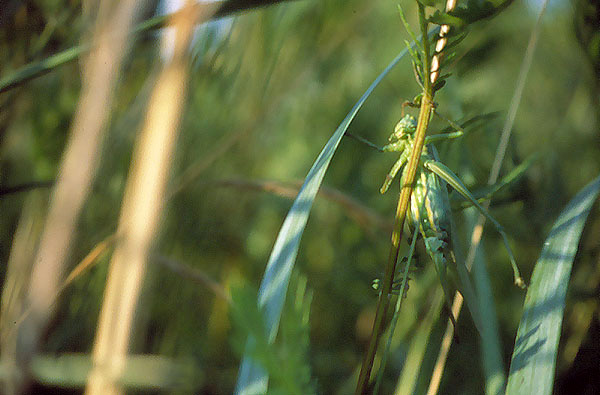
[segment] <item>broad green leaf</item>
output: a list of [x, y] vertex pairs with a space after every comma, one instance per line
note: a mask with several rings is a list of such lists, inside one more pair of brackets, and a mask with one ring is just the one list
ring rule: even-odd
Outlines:
[[[282, 308], [285, 298], [291, 273], [294, 266], [302, 234], [306, 225], [313, 202], [335, 151], [349, 125], [366, 100], [381, 81], [406, 54], [409, 49], [404, 49], [385, 69], [373, 82], [347, 115], [335, 131], [319, 155], [309, 172], [299, 193], [285, 219], [277, 238], [269, 259], [259, 292], [259, 305], [264, 311], [266, 329], [271, 342], [276, 337]], [[245, 354], [240, 367], [235, 393], [244, 395], [266, 393], [268, 380], [268, 375], [261, 367]], [[253, 339], [249, 337], [247, 345], [251, 346]], [[438, 29], [434, 29], [430, 34], [437, 34]]]
[[556, 221], [547, 238], [533, 273], [530, 287], [526, 296], [523, 315], [519, 327], [511, 363], [507, 394], [535, 394], [539, 395], [552, 394], [558, 345], [565, 305], [565, 296], [573, 262], [585, 222], [593, 204], [600, 191], [600, 176], [581, 191], [567, 206]]

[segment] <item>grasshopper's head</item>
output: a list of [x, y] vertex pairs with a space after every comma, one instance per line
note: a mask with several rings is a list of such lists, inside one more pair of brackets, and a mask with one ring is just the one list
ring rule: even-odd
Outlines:
[[416, 120], [413, 116], [409, 115], [405, 115], [396, 125], [394, 131], [388, 140], [393, 141], [397, 141], [407, 137], [411, 136], [415, 133], [417, 124]]

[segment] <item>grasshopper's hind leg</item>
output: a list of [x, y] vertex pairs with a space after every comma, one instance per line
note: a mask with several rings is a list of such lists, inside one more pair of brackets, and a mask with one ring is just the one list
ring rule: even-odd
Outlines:
[[514, 255], [508, 241], [508, 238], [503, 228], [489, 213], [486, 209], [482, 207], [458, 177], [447, 167], [441, 163], [433, 160], [429, 160], [424, 163], [425, 167], [443, 179], [465, 198], [473, 204], [494, 226], [503, 239], [504, 244], [509, 255], [509, 257], [513, 271], [515, 285], [521, 288], [525, 288], [526, 286], [524, 281], [520, 274]]

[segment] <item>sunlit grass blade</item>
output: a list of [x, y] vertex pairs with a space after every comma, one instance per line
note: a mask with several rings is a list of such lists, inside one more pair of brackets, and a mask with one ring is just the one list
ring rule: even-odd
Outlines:
[[524, 310], [518, 331], [511, 363], [508, 385], [506, 394], [533, 394], [543, 395], [552, 393], [559, 340], [565, 306], [565, 296], [573, 262], [585, 222], [593, 204], [600, 191], [600, 176], [581, 191], [567, 206], [554, 224], [545, 242], [539, 259], [535, 266], [530, 285], [525, 301]]
[[[381, 81], [406, 54], [409, 50], [405, 49], [399, 54], [373, 82], [340, 124], [319, 155], [309, 172], [301, 189], [285, 219], [270, 256], [262, 283], [259, 291], [258, 302], [265, 312], [265, 322], [269, 337], [272, 341], [276, 336], [282, 308], [285, 298], [291, 272], [295, 262], [302, 234], [306, 225], [314, 199], [321, 184], [326, 171], [336, 149], [349, 125], [372, 92]], [[235, 394], [265, 393], [267, 388], [268, 374], [257, 364], [245, 356], [241, 364]], [[249, 342], [253, 341], [250, 337]]]

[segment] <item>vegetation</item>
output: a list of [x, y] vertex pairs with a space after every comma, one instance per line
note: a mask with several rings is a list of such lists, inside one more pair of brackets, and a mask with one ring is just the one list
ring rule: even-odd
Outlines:
[[[447, 14], [443, 2], [402, 2], [402, 17], [396, 3], [382, 0], [272, 1], [229, 1], [222, 10], [201, 5], [170, 17], [153, 18], [155, 3], [128, 11], [126, 3], [95, 11], [85, 2], [12, 2], [0, 11], [0, 276], [3, 286], [0, 322], [0, 375], [5, 393], [51, 393], [106, 388], [177, 393], [241, 393], [253, 379], [272, 393], [432, 393], [439, 383], [438, 393], [531, 393], [527, 386], [559, 394], [598, 392], [598, 361], [599, 211], [594, 202], [600, 186], [598, 31], [592, 2], [550, 3], [538, 25], [539, 5], [531, 3], [470, 1]], [[359, 135], [382, 147], [404, 113], [424, 122], [415, 131], [427, 136], [462, 129], [462, 138], [436, 143], [443, 163], [455, 172], [504, 229], [528, 289], [516, 288], [502, 236], [486, 224], [477, 253], [471, 248], [478, 212], [453, 191], [449, 196], [456, 228], [452, 242], [461, 265], [472, 261], [473, 295], [465, 301], [481, 312], [480, 323], [454, 309], [458, 324], [446, 358], [449, 313], [442, 309], [444, 292], [423, 241], [417, 239], [415, 253], [409, 247], [414, 235], [402, 226], [411, 188], [406, 186], [404, 209], [398, 202], [399, 182], [394, 180], [385, 196], [378, 192], [397, 156], [377, 152], [343, 135]], [[44, 246], [60, 245], [48, 238], [48, 225], [71, 210], [75, 227], [56, 271], [44, 272]], [[98, 139], [88, 141], [92, 154], [71, 151], [88, 96], [102, 101], [107, 115], [94, 123]], [[438, 81], [427, 79], [438, 36], [437, 25], [452, 26]], [[69, 178], [68, 153], [77, 158], [70, 170], [89, 170], [89, 184], [61, 193]], [[159, 48], [160, 28], [171, 22], [179, 35], [170, 58]], [[136, 231], [144, 229], [148, 248], [121, 260], [121, 278], [117, 263]], [[202, 25], [187, 56], [192, 24], [228, 14], [230, 25]], [[98, 370], [100, 360], [117, 367], [120, 347], [128, 351], [116, 380]], [[94, 55], [102, 45], [113, 51], [112, 64], [94, 69]], [[147, 155], [143, 144], [163, 132], [157, 155]], [[504, 131], [511, 132], [502, 163], [494, 160]], [[91, 91], [96, 75], [114, 66], [115, 73]], [[120, 314], [107, 314], [112, 286]], [[134, 32], [120, 37], [130, 49], [118, 47], [118, 28]], [[145, 164], [161, 163], [156, 173], [144, 173]], [[104, 320], [113, 320], [104, 339], [100, 328]], [[404, 106], [419, 94], [419, 109]], [[115, 34], [103, 45], [103, 28]], [[102, 354], [102, 340], [112, 352]], [[177, 137], [170, 152], [168, 138]], [[146, 213], [144, 203], [156, 200]]]

